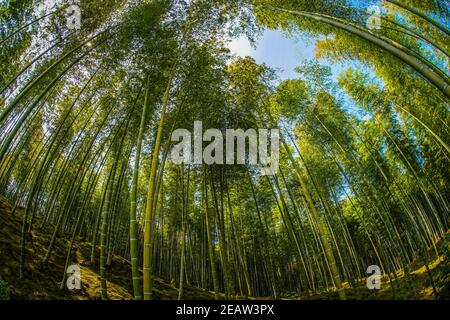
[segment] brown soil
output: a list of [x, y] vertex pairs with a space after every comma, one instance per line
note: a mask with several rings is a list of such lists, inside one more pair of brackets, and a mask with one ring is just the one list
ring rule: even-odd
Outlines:
[[[66, 257], [70, 241], [70, 235], [62, 235], [56, 240], [51, 257], [46, 265], [42, 263], [53, 233], [52, 227], [45, 227], [39, 230], [33, 229], [27, 240], [25, 255], [24, 278], [19, 280], [20, 242], [23, 210], [19, 209], [12, 216], [12, 203], [0, 195], [0, 292], [3, 283], [7, 282], [7, 290], [11, 299], [16, 300], [96, 300], [100, 299], [100, 287], [98, 258], [93, 265], [90, 261], [92, 244], [80, 238], [76, 239], [72, 252], [70, 265], [76, 264], [80, 267], [82, 286], [81, 290], [60, 289]], [[408, 281], [402, 272], [397, 273], [397, 282], [390, 283], [387, 277], [383, 277], [381, 291], [369, 291], [365, 284], [366, 279], [361, 279], [356, 287], [351, 288], [349, 284], [345, 283], [348, 299], [401, 299], [450, 299], [450, 276], [449, 251], [450, 237], [446, 237], [446, 241], [438, 245], [442, 254], [438, 258], [435, 252], [430, 252], [430, 256], [434, 257], [429, 265], [437, 291], [437, 296], [433, 292], [429, 275], [422, 260], [418, 260], [411, 264], [411, 271]], [[129, 300], [133, 299], [132, 293], [131, 270], [130, 262], [120, 256], [114, 256], [107, 272], [108, 297], [113, 300]], [[175, 300], [178, 296], [178, 289], [170, 281], [156, 277], [154, 283], [154, 299], [161, 300]], [[188, 300], [210, 300], [214, 298], [213, 293], [202, 289], [190, 286], [184, 286], [184, 298]], [[330, 291], [300, 297], [306, 300], [317, 300], [338, 299], [336, 292]], [[299, 299], [298, 293], [284, 294], [284, 299]], [[271, 298], [248, 298], [254, 300]], [[41, 224], [36, 220], [35, 227]], [[100, 257], [98, 251], [95, 257]]]
[[[60, 289], [65, 263], [71, 236], [63, 235], [56, 240], [53, 252], [47, 264], [42, 263], [48, 248], [53, 230], [45, 227], [40, 230], [33, 230], [27, 240], [25, 255], [24, 275], [23, 279], [19, 279], [20, 242], [23, 210], [18, 209], [13, 217], [12, 212], [12, 203], [0, 195], [0, 279], [7, 283], [11, 299], [40, 300], [60, 300], [64, 299], [77, 300], [95, 300], [100, 299], [99, 267], [97, 259], [93, 265], [90, 261], [92, 245], [80, 238], [76, 239], [72, 252], [70, 265], [78, 265], [81, 270], [81, 280], [82, 286], [81, 290], [68, 290], [65, 285], [63, 290]], [[132, 300], [131, 264], [125, 259], [115, 255], [107, 271], [108, 297], [113, 300]], [[154, 299], [178, 299], [178, 289], [168, 281], [160, 278], [155, 278], [154, 289]], [[185, 299], [214, 299], [213, 294], [205, 290], [188, 286], [184, 290]], [[39, 221], [36, 221], [35, 226], [39, 226]]]

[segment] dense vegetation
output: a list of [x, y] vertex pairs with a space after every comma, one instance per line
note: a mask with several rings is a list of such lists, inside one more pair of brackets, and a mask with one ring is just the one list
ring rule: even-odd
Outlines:
[[[89, 241], [91, 266], [95, 266], [100, 276], [98, 285], [103, 299], [108, 299], [108, 276], [114, 275], [114, 256], [130, 259], [129, 273], [135, 299], [152, 299], [155, 277], [168, 279], [177, 287], [178, 298], [186, 298], [184, 289], [189, 285], [213, 291], [215, 297], [271, 297], [323, 295], [332, 290], [342, 300], [352, 289], [362, 286], [370, 265], [379, 265], [394, 298], [403, 298], [397, 291], [414, 287], [413, 261], [421, 261], [434, 298], [448, 283], [448, 257], [442, 256], [449, 242], [442, 242], [449, 228], [450, 155], [449, 100], [449, 2], [445, 0], [386, 0], [381, 16], [381, 29], [368, 29], [368, 8], [375, 1], [325, 0], [125, 0], [79, 1], [83, 28], [73, 31], [66, 23], [64, 2], [36, 18], [32, 0], [12, 0], [8, 8], [0, 12], [0, 193], [13, 202], [9, 219], [21, 218], [19, 257], [1, 256], [0, 265], [9, 259], [17, 264], [16, 281], [27, 281], [30, 262], [44, 268], [60, 257], [62, 239], [66, 239], [60, 287], [65, 288], [66, 268], [74, 263], [74, 249]], [[171, 134], [176, 127], [193, 131], [194, 121], [202, 121], [204, 128], [281, 128], [280, 171], [274, 176], [263, 176], [256, 165], [178, 165], [170, 161]], [[348, 66], [335, 81], [330, 68], [316, 60], [299, 62], [297, 79], [279, 80], [277, 72], [249, 57], [233, 57], [227, 47], [228, 39], [244, 35], [254, 42], [264, 28], [280, 30], [306, 41], [315, 41], [317, 58]], [[47, 246], [39, 261], [31, 260], [34, 231], [48, 236]]]

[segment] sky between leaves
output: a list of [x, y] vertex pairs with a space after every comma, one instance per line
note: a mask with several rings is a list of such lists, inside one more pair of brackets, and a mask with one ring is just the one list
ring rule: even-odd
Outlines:
[[[244, 57], [249, 56], [255, 59], [257, 63], [261, 64], [263, 63], [276, 70], [279, 80], [292, 79], [301, 77], [294, 69], [304, 61], [315, 59], [315, 45], [317, 40], [299, 36], [295, 37], [277, 30], [270, 30], [266, 29], [256, 42], [254, 48], [244, 34], [227, 45], [233, 55]], [[357, 63], [355, 62], [349, 62], [337, 63], [329, 61], [325, 59], [317, 59], [322, 64], [330, 67], [333, 74], [333, 78], [336, 82], [340, 73], [344, 71], [350, 65], [354, 67]], [[339, 90], [342, 97], [346, 101], [344, 109], [345, 109], [362, 118], [366, 116], [355, 106], [353, 101], [343, 90]], [[359, 64], [357, 68], [362, 68], [367, 72], [373, 74], [373, 71]]]
[[[253, 48], [245, 36], [240, 37], [231, 41], [228, 47], [231, 51], [231, 53], [241, 57], [250, 56], [254, 58], [259, 63], [264, 63], [268, 66], [277, 70], [277, 74], [281, 80], [292, 78], [298, 78], [298, 74], [293, 70], [304, 60], [310, 60], [315, 58], [315, 41], [311, 39], [300, 38], [296, 38], [287, 35], [282, 32], [275, 30], [265, 30], [263, 34], [257, 41], [256, 48]], [[334, 78], [343, 70], [344, 66], [339, 64], [333, 64], [321, 58], [320, 62], [331, 67], [333, 72]]]

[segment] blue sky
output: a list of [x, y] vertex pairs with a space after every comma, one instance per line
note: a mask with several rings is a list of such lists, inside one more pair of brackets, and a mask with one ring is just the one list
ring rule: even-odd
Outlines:
[[[244, 35], [239, 38], [232, 41], [228, 46], [232, 54], [243, 57], [248, 56], [252, 57], [260, 64], [264, 63], [268, 66], [277, 70], [278, 77], [282, 80], [290, 78], [298, 78], [298, 74], [293, 70], [305, 59], [309, 60], [315, 58], [315, 41], [302, 39], [301, 37], [293, 37], [279, 31], [265, 30], [263, 34], [257, 41], [256, 48], [252, 48], [250, 43]], [[350, 62], [339, 64], [333, 63], [323, 59], [319, 59], [321, 64], [330, 66], [332, 71], [335, 82], [339, 74], [349, 66], [356, 66]], [[363, 118], [363, 116], [358, 108], [355, 108], [353, 101], [342, 90], [341, 92], [346, 102], [343, 108]], [[359, 68], [364, 68], [360, 64]]]
[[249, 42], [245, 36], [239, 38], [232, 41], [229, 46], [232, 53], [241, 56], [252, 56], [259, 64], [264, 63], [269, 66], [276, 69], [281, 79], [297, 77], [294, 68], [300, 64], [303, 59], [313, 59], [315, 48], [313, 43], [306, 43], [288, 36], [279, 31], [265, 30], [263, 34], [258, 40], [256, 45], [256, 49], [252, 48]]
[[[277, 70], [278, 75], [281, 80], [285, 79], [298, 77], [298, 75], [294, 70], [296, 66], [300, 65], [303, 60], [310, 60], [315, 58], [315, 42], [312, 40], [307, 40], [290, 36], [277, 30], [265, 30], [263, 34], [257, 41], [256, 48], [252, 48], [250, 43], [245, 36], [233, 40], [228, 46], [232, 53], [242, 57], [249, 56], [253, 57], [257, 63], [263, 63]], [[320, 59], [320, 63], [331, 66], [335, 80], [339, 73], [343, 70], [344, 66], [335, 64], [332, 64], [328, 61]]]

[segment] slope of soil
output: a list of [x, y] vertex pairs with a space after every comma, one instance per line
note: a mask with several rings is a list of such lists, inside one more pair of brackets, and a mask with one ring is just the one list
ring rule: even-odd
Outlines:
[[[16, 214], [12, 215], [12, 204], [0, 195], [0, 300], [7, 298], [16, 299], [39, 300], [45, 299], [56, 300], [66, 299], [73, 300], [100, 300], [99, 271], [98, 258], [93, 265], [90, 261], [92, 245], [80, 238], [76, 239], [73, 249], [69, 265], [78, 265], [81, 270], [82, 290], [76, 290], [60, 289], [66, 257], [70, 241], [70, 235], [62, 235], [56, 240], [53, 252], [47, 264], [42, 263], [53, 233], [53, 227], [46, 227], [32, 231], [27, 240], [25, 255], [24, 278], [19, 280], [20, 242], [23, 210], [17, 210]], [[438, 246], [442, 255], [427, 264], [437, 290], [434, 294], [431, 279], [422, 260], [417, 260], [410, 267], [411, 271], [407, 280], [403, 272], [396, 273], [397, 281], [390, 283], [388, 277], [383, 277], [381, 290], [377, 291], [368, 290], [366, 286], [366, 279], [362, 279], [355, 287], [351, 288], [349, 284], [345, 283], [346, 291], [348, 299], [450, 299], [450, 233]], [[130, 262], [120, 256], [114, 256], [112, 262], [107, 271], [108, 298], [115, 300], [132, 300], [131, 267]], [[178, 289], [167, 280], [156, 277], [153, 290], [155, 299], [174, 300], [178, 298]], [[184, 286], [184, 299], [191, 300], [210, 300], [214, 298], [213, 294], [205, 290], [190, 286]], [[285, 294], [282, 299], [320, 300], [338, 299], [337, 292], [330, 291], [299, 297], [298, 293]], [[250, 297], [249, 300], [271, 299]], [[35, 226], [40, 226], [39, 220], [35, 220]], [[430, 256], [436, 256], [435, 252], [430, 252]], [[95, 257], [100, 257], [98, 251]]]
[[[100, 299], [99, 274], [98, 258], [93, 265], [90, 261], [92, 245], [80, 238], [75, 241], [69, 265], [78, 265], [81, 270], [82, 289], [70, 291], [65, 287], [60, 291], [66, 257], [70, 241], [70, 236], [64, 235], [58, 238], [55, 243], [53, 252], [47, 264], [42, 264], [54, 229], [45, 227], [39, 230], [33, 230], [27, 240], [25, 255], [24, 278], [19, 280], [19, 268], [21, 231], [23, 210], [18, 210], [13, 217], [12, 213], [12, 204], [6, 199], [0, 196], [0, 279], [7, 283], [10, 299], [40, 300], [45, 299], [58, 300], [62, 299], [81, 300], [95, 300]], [[107, 271], [108, 298], [115, 300], [127, 300], [132, 299], [131, 265], [128, 261], [115, 255]], [[155, 278], [154, 291], [154, 299], [178, 299], [178, 290], [170, 282], [160, 278]], [[212, 299], [215, 297], [209, 292], [195, 287], [186, 286], [183, 291], [186, 299]], [[35, 221], [35, 226], [39, 226], [39, 221]], [[95, 257], [100, 257], [98, 252]]]

